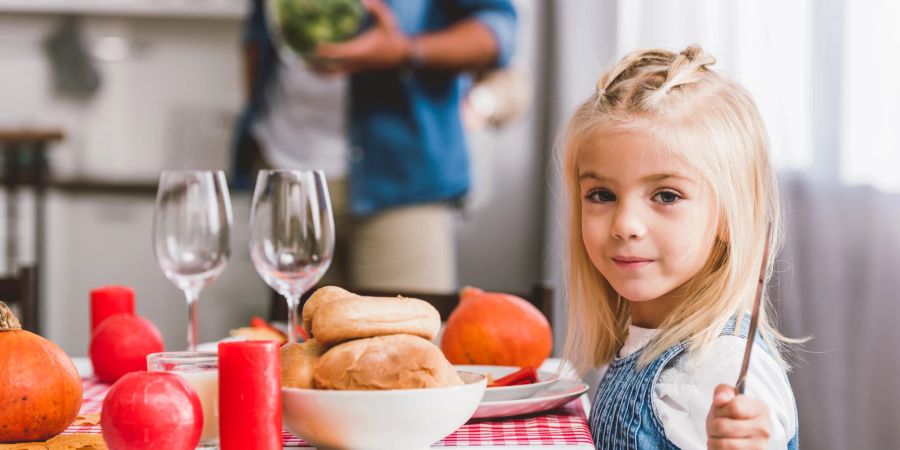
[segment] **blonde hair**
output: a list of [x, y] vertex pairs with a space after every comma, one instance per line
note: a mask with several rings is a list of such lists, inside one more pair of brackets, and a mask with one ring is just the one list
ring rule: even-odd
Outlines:
[[[633, 51], [600, 77], [594, 94], [573, 113], [562, 136], [564, 177], [570, 211], [568, 237], [568, 291], [569, 305], [565, 355], [580, 373], [609, 362], [624, 342], [630, 320], [628, 305], [593, 265], [583, 244], [581, 229], [581, 202], [577, 162], [579, 154], [600, 131], [641, 131], [669, 144], [669, 151], [689, 161], [715, 194], [718, 215], [717, 237], [707, 262], [685, 287], [689, 294], [660, 325], [661, 330], [644, 349], [638, 363], [645, 366], [671, 346], [685, 341], [690, 351], [701, 355], [716, 338], [732, 316], [751, 312], [769, 224], [773, 227], [766, 273], [770, 274], [783, 237], [780, 203], [775, 175], [768, 156], [768, 142], [764, 125], [749, 92], [708, 68], [716, 60], [695, 45], [679, 53], [658, 49]], [[779, 350], [783, 343], [792, 341], [775, 330], [764, 288], [758, 327], [776, 360], [787, 368]]]

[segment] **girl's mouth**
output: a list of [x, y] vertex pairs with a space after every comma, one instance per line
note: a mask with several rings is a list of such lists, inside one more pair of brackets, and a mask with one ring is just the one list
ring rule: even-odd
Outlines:
[[613, 262], [620, 268], [628, 270], [635, 270], [650, 264], [654, 260], [638, 257], [618, 256], [616, 257], [612, 257]]

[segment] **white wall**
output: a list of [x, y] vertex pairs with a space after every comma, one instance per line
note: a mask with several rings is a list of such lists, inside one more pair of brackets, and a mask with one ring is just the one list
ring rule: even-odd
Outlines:
[[[183, 294], [164, 277], [156, 262], [152, 249], [152, 219], [155, 199], [151, 196], [111, 195], [53, 193], [48, 200], [47, 268], [44, 280], [44, 327], [46, 337], [60, 344], [70, 355], [86, 355], [88, 343], [89, 313], [88, 292], [94, 287], [106, 284], [124, 284], [132, 287], [136, 292], [137, 312], [157, 324], [164, 335], [167, 349], [182, 350], [186, 347], [187, 308]], [[250, 201], [247, 195], [233, 196], [234, 227], [231, 242], [232, 251], [227, 268], [217, 281], [202, 292], [199, 304], [200, 342], [215, 340], [227, 335], [229, 329], [244, 326], [252, 315], [266, 316], [269, 303], [268, 289], [256, 273], [250, 260], [247, 243]]]
[[[224, 167], [230, 125], [241, 104], [239, 56], [237, 52], [240, 28], [238, 20], [210, 20], [178, 18], [83, 16], [80, 27], [85, 48], [100, 75], [101, 87], [93, 97], [83, 100], [59, 97], [54, 91], [52, 73], [41, 42], [58, 24], [62, 17], [48, 14], [0, 14], [0, 126], [52, 125], [65, 127], [66, 139], [50, 153], [55, 174], [65, 177], [98, 177], [130, 181], [155, 180], [161, 167], [208, 165]], [[111, 45], [121, 51], [110, 51]]]
[[[160, 169], [171, 167], [226, 168], [232, 122], [241, 106], [239, 44], [240, 16], [211, 19], [145, 15], [81, 15], [83, 43], [101, 77], [101, 87], [94, 97], [81, 101], [55, 94], [49, 65], [41, 43], [62, 17], [44, 13], [0, 15], [0, 126], [62, 126], [67, 134], [63, 143], [52, 147], [50, 158], [55, 178], [155, 183]], [[138, 312], [155, 322], [163, 331], [168, 349], [184, 349], [186, 337], [186, 304], [180, 292], [165, 279], [155, 262], [150, 241], [154, 195], [76, 194], [52, 189], [47, 201], [47, 224], [42, 293], [42, 319], [45, 335], [61, 345], [71, 355], [86, 355], [88, 340], [88, 290], [99, 285], [118, 283], [130, 285], [136, 290]], [[238, 196], [233, 199], [235, 222], [231, 261], [220, 279], [202, 294], [200, 302], [200, 333], [202, 341], [220, 338], [255, 314], [265, 315], [268, 307], [268, 292], [249, 262], [246, 239], [250, 199]], [[33, 261], [30, 195], [24, 191], [20, 231], [22, 261]]]
[[512, 64], [532, 79], [532, 106], [524, 118], [498, 130], [489, 129], [469, 134], [473, 167], [473, 183], [459, 236], [459, 271], [461, 285], [472, 285], [486, 289], [525, 293], [536, 282], [541, 280], [542, 254], [542, 194], [546, 185], [544, 147], [538, 136], [538, 122], [543, 117], [540, 110], [544, 105], [537, 95], [541, 71], [538, 55], [540, 2], [525, 0], [515, 2], [520, 24], [516, 51]]

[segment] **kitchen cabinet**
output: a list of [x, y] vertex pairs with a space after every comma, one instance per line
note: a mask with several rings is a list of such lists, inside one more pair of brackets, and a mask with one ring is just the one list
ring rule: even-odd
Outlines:
[[[184, 350], [186, 346], [187, 305], [183, 295], [163, 274], [157, 264], [152, 247], [152, 226], [155, 196], [146, 194], [76, 193], [53, 190], [48, 197], [47, 262], [44, 280], [44, 327], [48, 338], [58, 343], [71, 355], [86, 355], [89, 341], [89, 290], [107, 284], [125, 284], [136, 290], [136, 312], [160, 326], [168, 350]], [[229, 329], [245, 326], [252, 315], [266, 316], [269, 304], [269, 290], [253, 268], [248, 249], [249, 194], [235, 194], [232, 199], [234, 222], [231, 238], [231, 255], [226, 269], [220, 278], [202, 292], [199, 304], [199, 324], [201, 343], [227, 336]]]

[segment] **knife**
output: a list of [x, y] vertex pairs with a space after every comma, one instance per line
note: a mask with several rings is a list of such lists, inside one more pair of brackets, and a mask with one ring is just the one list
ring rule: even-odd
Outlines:
[[735, 387], [738, 394], [743, 394], [745, 389], [746, 377], [749, 365], [751, 353], [755, 338], [758, 323], [758, 319], [762, 294], [764, 287], [764, 281], [771, 239], [771, 222], [767, 230], [765, 246], [759, 276], [757, 289], [752, 309], [751, 318], [742, 364], [738, 379]]

